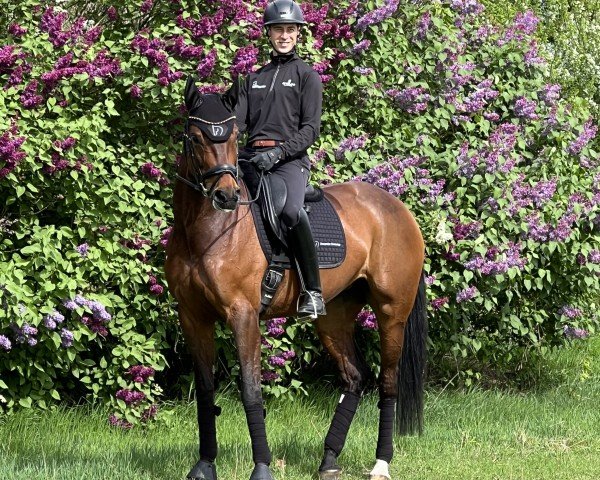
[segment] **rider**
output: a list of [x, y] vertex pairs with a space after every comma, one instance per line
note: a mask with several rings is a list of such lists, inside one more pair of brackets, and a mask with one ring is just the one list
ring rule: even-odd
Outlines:
[[240, 155], [246, 157], [259, 169], [281, 178], [287, 187], [287, 198], [280, 219], [286, 227], [288, 243], [297, 261], [302, 291], [298, 300], [298, 312], [300, 317], [309, 316], [313, 319], [325, 314], [325, 306], [321, 291], [317, 254], [307, 214], [303, 208], [305, 191], [309, 176], [310, 166], [307, 150], [316, 140], [320, 131], [322, 104], [322, 85], [319, 75], [297, 55], [295, 48], [301, 33], [301, 27], [306, 24], [301, 8], [294, 0], [273, 0], [266, 6], [264, 14], [265, 33], [269, 39], [272, 49], [270, 62], [232, 87], [237, 90], [236, 114], [239, 131], [247, 133], [247, 142]]

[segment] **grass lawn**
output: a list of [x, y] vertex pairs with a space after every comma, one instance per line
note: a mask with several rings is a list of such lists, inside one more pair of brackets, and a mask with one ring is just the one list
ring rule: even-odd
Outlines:
[[[398, 439], [391, 469], [392, 479], [529, 479], [600, 479], [600, 367], [594, 362], [600, 358], [600, 338], [596, 338], [586, 346], [557, 354], [547, 366], [560, 374], [561, 382], [528, 394], [477, 390], [465, 393], [430, 390], [426, 397], [426, 431], [423, 436]], [[57, 479], [182, 479], [197, 459], [195, 411], [192, 405], [179, 405], [167, 423], [150, 430], [121, 431], [108, 426], [106, 410], [83, 407], [57, 410], [52, 412], [24, 412], [0, 419], [0, 478], [4, 480]], [[315, 478], [322, 451], [322, 445], [337, 399], [337, 393], [320, 391], [297, 401], [271, 400], [268, 404], [267, 428], [274, 459], [273, 469], [276, 479], [306, 480]], [[217, 466], [219, 479], [248, 480], [252, 467], [248, 435], [241, 404], [234, 394], [221, 394], [218, 401], [224, 412], [218, 420], [220, 450]], [[364, 479], [374, 462], [378, 414], [375, 395], [367, 395], [359, 409], [340, 460], [346, 479]]]

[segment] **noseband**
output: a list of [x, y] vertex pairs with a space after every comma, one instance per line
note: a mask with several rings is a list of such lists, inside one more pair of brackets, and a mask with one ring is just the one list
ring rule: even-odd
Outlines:
[[[200, 167], [201, 162], [198, 158], [192, 145], [193, 141], [189, 131], [189, 119], [209, 125], [216, 126], [227, 122], [235, 118], [235, 115], [219, 122], [213, 122], [197, 117], [190, 116], [186, 122], [185, 131], [183, 134], [184, 146], [184, 157], [189, 153], [192, 159], [192, 174], [195, 181], [191, 181], [177, 174], [176, 178], [200, 193], [204, 196], [213, 199], [219, 179], [224, 175], [229, 174], [238, 182], [239, 178], [239, 170], [236, 160], [236, 165], [218, 165], [203, 172]], [[209, 178], [218, 177], [211, 187], [208, 189], [205, 183]]]

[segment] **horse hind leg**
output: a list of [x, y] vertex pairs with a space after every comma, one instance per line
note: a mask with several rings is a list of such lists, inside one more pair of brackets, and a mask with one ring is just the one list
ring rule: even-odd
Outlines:
[[365, 374], [365, 368], [364, 363], [357, 351], [354, 341], [355, 320], [357, 315], [366, 304], [357, 288], [352, 288], [343, 293], [327, 305], [327, 315], [319, 318], [316, 323], [317, 332], [322, 343], [336, 362], [341, 374], [344, 385], [344, 390], [341, 396], [324, 443], [324, 454], [319, 470], [319, 479], [324, 480], [339, 480], [341, 473], [341, 468], [337, 463], [337, 459], [345, 444], [348, 431], [358, 406], [362, 391]]
[[[379, 405], [380, 413], [378, 441], [376, 451], [376, 464], [370, 474], [370, 480], [390, 480], [389, 467], [393, 454], [393, 446], [394, 424], [400, 434], [421, 433], [423, 418], [423, 404], [426, 336], [425, 300], [424, 279], [421, 275], [414, 304], [409, 312], [410, 304], [404, 301], [396, 303], [371, 301], [378, 321], [381, 345], [381, 370], [379, 382]], [[413, 293], [415, 288], [408, 288], [407, 292]]]

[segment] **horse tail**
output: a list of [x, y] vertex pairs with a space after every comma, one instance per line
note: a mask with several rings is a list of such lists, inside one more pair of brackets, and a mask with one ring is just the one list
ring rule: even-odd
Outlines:
[[415, 302], [407, 321], [405, 331], [403, 348], [398, 370], [398, 393], [396, 409], [396, 425], [398, 434], [402, 435], [421, 434], [423, 430], [424, 385], [427, 355], [426, 343], [427, 339], [427, 326], [426, 303], [424, 275], [422, 272]]

